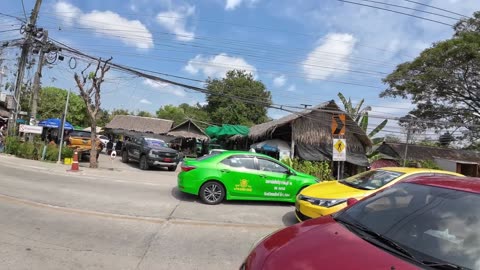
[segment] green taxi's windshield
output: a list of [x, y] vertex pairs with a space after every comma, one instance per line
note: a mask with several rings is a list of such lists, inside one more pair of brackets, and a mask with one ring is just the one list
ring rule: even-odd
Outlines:
[[339, 182], [352, 187], [360, 189], [369, 190], [374, 190], [382, 187], [405, 173], [383, 170], [373, 170], [371, 171], [367, 171], [339, 181]]

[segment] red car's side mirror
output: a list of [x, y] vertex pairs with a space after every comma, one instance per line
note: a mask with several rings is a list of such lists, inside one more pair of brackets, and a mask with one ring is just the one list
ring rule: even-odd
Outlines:
[[351, 198], [347, 199], [347, 205], [350, 206], [355, 204], [359, 201], [358, 200], [354, 198]]

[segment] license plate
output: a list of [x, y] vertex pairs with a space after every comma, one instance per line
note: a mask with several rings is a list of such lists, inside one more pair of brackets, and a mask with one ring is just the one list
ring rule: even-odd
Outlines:
[[164, 161], [166, 162], [170, 162], [173, 160], [170, 158], [164, 158]]

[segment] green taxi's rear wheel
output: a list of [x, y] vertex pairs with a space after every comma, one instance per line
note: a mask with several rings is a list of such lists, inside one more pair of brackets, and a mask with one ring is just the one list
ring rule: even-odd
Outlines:
[[199, 195], [202, 201], [207, 204], [213, 205], [218, 204], [224, 200], [225, 196], [225, 189], [221, 183], [214, 181], [208, 181], [201, 186], [200, 190]]

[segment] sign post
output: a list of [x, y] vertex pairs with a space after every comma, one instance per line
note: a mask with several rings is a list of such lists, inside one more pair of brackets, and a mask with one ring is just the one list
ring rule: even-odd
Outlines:
[[115, 150], [114, 149], [111, 153], [110, 157], [112, 166], [111, 170], [114, 170], [114, 161], [117, 155]]
[[332, 124], [331, 128], [333, 140], [332, 156], [332, 160], [337, 163], [337, 180], [341, 179], [343, 172], [344, 167], [343, 165], [346, 160], [346, 150], [347, 144], [346, 140], [344, 136], [346, 131], [346, 118], [345, 114], [336, 114], [332, 116]]
[[20, 126], [19, 124], [19, 131], [20, 133], [35, 134], [42, 134], [43, 128], [42, 126], [34, 126], [21, 124]]

